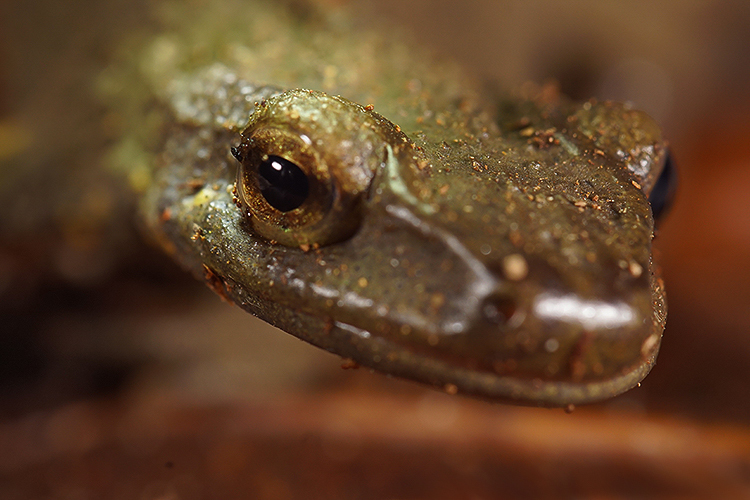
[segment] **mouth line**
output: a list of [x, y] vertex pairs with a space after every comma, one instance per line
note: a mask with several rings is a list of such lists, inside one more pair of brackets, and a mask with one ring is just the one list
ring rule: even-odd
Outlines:
[[[572, 404], [587, 404], [607, 399], [622, 393], [634, 387], [646, 376], [653, 366], [658, 349], [630, 369], [617, 376], [599, 381], [580, 382], [543, 380], [539, 378], [522, 378], [455, 366], [440, 358], [409, 350], [402, 345], [389, 339], [373, 335], [370, 331], [336, 320], [330, 334], [336, 338], [338, 353], [364, 366], [399, 377], [428, 384], [452, 394], [457, 393], [488, 400], [533, 406], [562, 407]], [[346, 343], [350, 348], [341, 349]]]

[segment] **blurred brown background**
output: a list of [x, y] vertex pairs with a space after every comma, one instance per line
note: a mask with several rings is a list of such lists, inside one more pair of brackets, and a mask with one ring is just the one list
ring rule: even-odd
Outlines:
[[[709, 0], [647, 2], [440, 0], [379, 0], [369, 10], [440, 52], [457, 59], [492, 88], [555, 80], [572, 97], [629, 100], [662, 122], [680, 172], [679, 195], [656, 240], [668, 290], [669, 320], [657, 366], [640, 387], [614, 400], [566, 414], [561, 411], [513, 408], [446, 396], [362, 370], [340, 370], [340, 360], [269, 328], [219, 300], [154, 253], [143, 257], [149, 265], [101, 263], [93, 275], [81, 272], [80, 255], [65, 249], [52, 251], [55, 271], [68, 278], [47, 283], [33, 269], [22, 274], [6, 248], [0, 256], [0, 498], [750, 498], [750, 195], [750, 2]], [[107, 46], [139, 21], [139, 2], [1, 2], [0, 7], [0, 152], [19, 150], [33, 159], [40, 135], [62, 148], [82, 148], [98, 114], [71, 103], [85, 102], [89, 81], [106, 59]]]

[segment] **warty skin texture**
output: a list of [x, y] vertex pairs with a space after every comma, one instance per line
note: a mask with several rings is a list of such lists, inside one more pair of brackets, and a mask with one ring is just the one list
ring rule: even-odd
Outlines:
[[[378, 371], [493, 400], [553, 406], [590, 402], [617, 395], [638, 383], [654, 364], [666, 318], [665, 295], [651, 256], [653, 222], [648, 196], [667, 154], [657, 126], [643, 114], [618, 103], [572, 103], [548, 89], [530, 89], [499, 101], [485, 100], [461, 70], [386, 35], [363, 30], [335, 12], [223, 1], [204, 11], [164, 7], [165, 28], [157, 37], [145, 40], [102, 80], [131, 82], [109, 96], [127, 130], [111, 158], [141, 196], [140, 212], [151, 234], [174, 257], [226, 299], [295, 336]], [[319, 187], [299, 209], [280, 215], [253, 191], [253, 158], [265, 155], [291, 156]], [[250, 173], [237, 177], [240, 164]]]

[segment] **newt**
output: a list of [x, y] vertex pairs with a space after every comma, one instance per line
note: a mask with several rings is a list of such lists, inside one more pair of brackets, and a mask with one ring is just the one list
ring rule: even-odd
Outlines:
[[532, 87], [502, 96], [487, 95], [463, 69], [382, 30], [363, 28], [360, 18], [342, 16], [338, 10], [299, 2], [161, 2], [159, 32], [128, 45], [101, 77], [100, 88], [122, 131], [109, 156], [109, 170], [123, 176], [137, 197], [139, 217], [148, 232], [168, 254], [227, 300], [284, 331], [360, 365], [456, 393], [504, 402], [549, 406], [589, 403], [615, 396], [637, 385], [654, 366], [666, 320], [666, 296], [652, 253], [655, 218], [661, 212], [672, 170], [667, 146], [656, 123], [644, 113], [618, 102], [574, 102], [547, 88]]

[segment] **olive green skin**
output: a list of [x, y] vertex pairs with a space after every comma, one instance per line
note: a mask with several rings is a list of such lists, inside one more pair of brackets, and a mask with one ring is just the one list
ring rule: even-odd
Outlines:
[[[132, 109], [148, 109], [156, 126], [124, 138], [151, 169], [140, 207], [146, 226], [166, 250], [228, 300], [287, 332], [364, 366], [456, 392], [515, 403], [554, 406], [591, 402], [614, 396], [636, 385], [654, 365], [666, 319], [666, 297], [652, 261], [653, 220], [647, 196], [664, 162], [665, 148], [658, 128], [646, 115], [615, 102], [574, 104], [544, 88], [498, 102], [485, 101], [457, 67], [438, 62], [404, 43], [362, 30], [338, 16], [306, 11], [302, 14], [267, 5], [250, 5], [224, 27], [222, 40], [204, 40], [195, 31], [211, 33], [212, 16], [199, 14], [200, 27], [185, 18], [171, 27], [168, 36], [146, 46], [130, 75], [138, 81], [128, 97], [119, 96], [124, 123]], [[229, 151], [236, 146], [240, 161], [256, 154], [302, 155], [313, 164], [300, 166], [322, 185], [297, 211], [277, 215], [251, 188], [244, 196], [243, 178], [252, 180], [252, 164], [245, 165], [249, 173], [236, 175], [241, 164]], [[175, 42], [159, 65], [143, 63], [160, 51], [166, 39]], [[300, 152], [303, 134], [312, 145]], [[276, 131], [257, 140], [259, 129]]]

